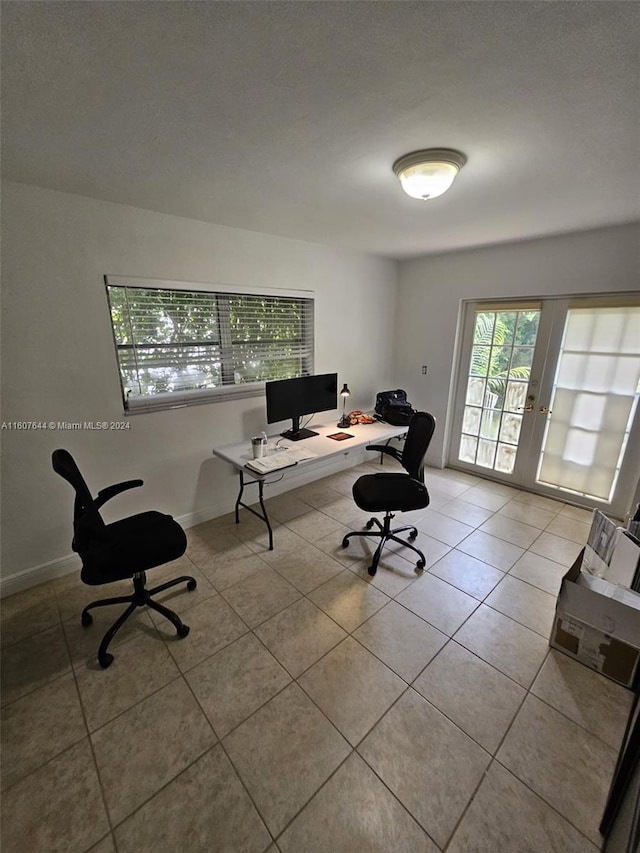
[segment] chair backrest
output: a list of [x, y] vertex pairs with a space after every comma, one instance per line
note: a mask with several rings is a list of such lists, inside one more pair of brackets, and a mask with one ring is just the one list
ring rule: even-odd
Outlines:
[[82, 553], [92, 535], [99, 535], [105, 526], [91, 494], [73, 458], [69, 452], [63, 449], [53, 451], [52, 462], [54, 471], [66, 480], [75, 489], [74, 514], [73, 520], [74, 530], [74, 537], [72, 546], [75, 551]]
[[411, 419], [402, 454], [402, 465], [412, 478], [422, 482], [424, 477], [424, 462], [429, 445], [435, 430], [435, 419], [431, 414], [424, 412], [416, 412]]

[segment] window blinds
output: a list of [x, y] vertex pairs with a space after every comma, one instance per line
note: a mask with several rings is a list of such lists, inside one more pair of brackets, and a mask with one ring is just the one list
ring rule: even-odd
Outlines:
[[253, 395], [262, 392], [264, 381], [308, 375], [313, 372], [313, 353], [314, 299], [307, 297], [219, 291], [199, 291], [174, 288], [127, 286], [106, 281], [107, 290], [125, 408], [131, 411], [147, 411], [179, 405]]

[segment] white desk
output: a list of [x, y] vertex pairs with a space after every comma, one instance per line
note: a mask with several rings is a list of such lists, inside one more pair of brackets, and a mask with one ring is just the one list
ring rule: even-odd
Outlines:
[[[369, 424], [360, 424], [344, 429], [337, 428], [334, 422], [329, 425], [309, 425], [318, 435], [298, 442], [293, 442], [280, 436], [269, 436], [269, 444], [279, 443], [279, 447], [301, 447], [315, 454], [313, 458], [299, 462], [291, 467], [279, 469], [264, 475], [257, 474], [244, 466], [252, 459], [251, 443], [249, 439], [236, 444], [213, 448], [213, 454], [234, 466], [239, 473], [239, 491], [235, 506], [235, 521], [239, 524], [239, 508], [243, 507], [266, 523], [269, 534], [269, 549], [273, 551], [273, 533], [263, 498], [263, 492], [265, 481], [269, 482], [269, 478], [285, 476], [292, 471], [303, 468], [306, 472], [319, 462], [342, 455], [347, 451], [373, 444], [382, 444], [394, 438], [400, 438], [406, 434], [408, 427], [398, 427], [380, 422]], [[261, 513], [242, 501], [245, 486], [257, 484]], [[327, 438], [331, 433], [347, 432], [353, 437], [342, 441]]]

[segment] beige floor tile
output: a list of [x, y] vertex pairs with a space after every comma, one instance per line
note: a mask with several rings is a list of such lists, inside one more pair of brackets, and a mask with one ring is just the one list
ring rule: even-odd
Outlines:
[[[193, 577], [197, 585], [195, 590], [189, 590], [185, 582], [153, 596], [154, 600], [176, 613], [188, 625], [188, 613], [194, 606], [217, 594], [215, 588], [204, 574], [192, 563], [183, 573], [159, 571], [150, 576], [147, 582], [147, 588], [151, 589], [174, 578], [185, 576]], [[171, 631], [172, 629], [163, 616], [149, 608], [148, 613], [154, 624], [163, 626]]]
[[418, 529], [435, 539], [453, 547], [465, 538], [474, 530], [474, 526], [464, 523], [439, 512], [433, 509], [429, 509], [423, 516], [418, 524]]
[[375, 853], [438, 853], [437, 848], [420, 827], [358, 755], [353, 753], [296, 818], [279, 839], [279, 845], [283, 853]]
[[4, 707], [1, 713], [0, 739], [2, 759], [1, 767], [2, 789], [13, 784], [70, 746], [86, 737], [87, 732], [78, 693], [72, 673], [68, 673]]
[[327, 716], [350, 743], [355, 746], [381, 717], [406, 688], [406, 683], [383, 663], [352, 638], [348, 637], [313, 666], [298, 680], [299, 684]]
[[549, 637], [555, 613], [556, 598], [532, 585], [507, 574], [485, 600], [487, 605], [547, 638]]
[[397, 545], [397, 551], [390, 548], [384, 548], [375, 576], [369, 576], [370, 559], [360, 561], [350, 566], [350, 570], [364, 581], [370, 584], [392, 598], [396, 596], [423, 575], [423, 570], [417, 569], [416, 562], [419, 558], [410, 550]]
[[411, 682], [428, 663], [446, 642], [448, 637], [395, 601], [391, 601], [356, 630], [353, 635], [357, 640], [407, 682]]
[[269, 844], [270, 836], [222, 748], [217, 745], [188, 768], [116, 829], [115, 834], [119, 853], [158, 853], [158, 851], [187, 850], [191, 853], [212, 853], [216, 851], [241, 851], [245, 853], [262, 853]]
[[520, 547], [484, 532], [477, 530], [459, 544], [458, 549], [504, 572], [508, 571], [511, 567], [524, 553], [524, 549]]
[[362, 555], [351, 547], [343, 548], [342, 542], [345, 535], [353, 529], [342, 523], [337, 530], [329, 535], [315, 541], [314, 546], [330, 556], [344, 567], [350, 567], [361, 559]]
[[537, 587], [556, 597], [559, 591], [562, 578], [567, 573], [567, 566], [544, 557], [531, 551], [526, 551], [509, 571], [509, 574]]
[[4, 598], [0, 602], [0, 647], [6, 647], [58, 624], [60, 620], [53, 584], [48, 582]]
[[593, 510], [575, 506], [565, 503], [560, 511], [560, 515], [564, 517], [569, 517], [590, 526], [591, 524], [593, 514]]
[[343, 496], [337, 491], [324, 479], [304, 485], [295, 490], [295, 497], [307, 504], [317, 509], [329, 504]]
[[568, 820], [595, 843], [600, 843], [598, 824], [603, 811], [616, 760], [616, 753], [597, 738], [534, 696], [529, 695], [521, 708], [497, 755], [498, 761], [547, 802], [552, 804]]
[[466, 593], [479, 600], [483, 600], [504, 577], [503, 572], [457, 549], [453, 549], [449, 552], [430, 568], [429, 572]]
[[524, 503], [517, 496], [516, 499], [510, 501], [506, 504], [498, 511], [498, 515], [507, 517], [524, 523], [540, 530], [544, 530], [547, 526], [555, 517], [558, 512], [553, 512]]
[[[82, 626], [79, 614], [63, 622], [63, 628], [73, 667], [78, 669], [87, 664], [97, 665], [99, 647], [103, 637], [125, 609], [127, 605], [115, 605], [91, 610], [93, 621], [90, 626]], [[115, 635], [109, 646], [109, 652], [116, 656], [118, 647], [137, 637], [151, 637], [157, 640], [159, 636], [147, 608], [138, 608], [126, 621]]]
[[249, 627], [255, 627], [268, 619], [288, 606], [301, 597], [299, 592], [286, 580], [270, 568], [266, 569], [222, 592], [223, 596]]
[[569, 540], [551, 533], [544, 531], [532, 545], [529, 550], [532, 552], [569, 567], [573, 564], [582, 546], [578, 543]]
[[486, 522], [478, 530], [484, 532], [517, 546], [526, 549], [535, 541], [540, 534], [540, 529], [531, 525], [497, 513]]
[[402, 592], [395, 600], [428, 622], [449, 637], [453, 635], [478, 606], [478, 600], [468, 595], [437, 577], [428, 573]]
[[74, 745], [14, 785], [3, 793], [3, 811], [0, 835], [2, 850], [6, 853], [41, 853], [68, 853], [72, 851], [85, 851], [109, 832], [109, 826], [91, 750], [87, 738]]
[[133, 584], [131, 580], [123, 580], [112, 583], [95, 586], [90, 586], [82, 583], [79, 571], [68, 574], [56, 579], [52, 582], [62, 622], [74, 617], [79, 619], [83, 608], [95, 600], [105, 599], [119, 596], [133, 594]]
[[245, 635], [186, 673], [186, 679], [219, 737], [223, 737], [287, 685], [291, 680], [290, 676], [252, 633]]
[[427, 467], [425, 470], [425, 481], [429, 490], [433, 490], [448, 496], [451, 499], [457, 498], [468, 491], [471, 487], [469, 483], [460, 481], [460, 480], [443, 473], [441, 469], [436, 469]]
[[521, 503], [538, 508], [544, 509], [556, 514], [560, 512], [564, 506], [563, 502], [544, 496], [529, 492], [521, 491], [514, 499]]
[[351, 632], [389, 601], [389, 597], [382, 593], [371, 584], [361, 579], [349, 570], [346, 570], [311, 592], [308, 597], [312, 601], [348, 632]]
[[94, 731], [115, 717], [174, 679], [178, 674], [178, 670], [161, 639], [142, 635], [119, 646], [113, 662], [107, 669], [101, 669], [95, 660], [76, 671], [77, 683], [89, 730]]
[[499, 745], [526, 694], [523, 688], [454, 641], [450, 641], [412, 684], [414, 688], [492, 755]]
[[322, 510], [312, 509], [307, 513], [285, 523], [287, 528], [303, 539], [308, 542], [313, 542], [335, 532], [341, 525], [344, 520], [344, 515], [336, 518], [326, 513], [324, 509], [329, 509], [329, 505]]
[[496, 512], [510, 500], [510, 495], [502, 495], [488, 489], [484, 483], [481, 485], [475, 486], [465, 491], [460, 496], [460, 500], [492, 511]]
[[[247, 626], [220, 594], [204, 601], [189, 611], [188, 623], [190, 631], [187, 637], [181, 639], [172, 634], [163, 634], [167, 639], [167, 648], [180, 669], [185, 672], [247, 632]], [[162, 631], [163, 625], [158, 625], [158, 629]], [[225, 594], [230, 594], [228, 589]]]
[[200, 561], [203, 573], [216, 590], [222, 591], [267, 568], [267, 563], [263, 558], [252, 552], [243, 544], [241, 548], [245, 549], [249, 554], [242, 553], [235, 557], [227, 552], [211, 555], [210, 559], [204, 559]]
[[283, 524], [308, 513], [312, 510], [312, 505], [304, 499], [303, 490], [299, 489], [295, 494], [289, 493], [285, 493], [272, 497], [265, 501], [268, 517], [277, 521]]
[[363, 525], [367, 519], [367, 514], [356, 505], [351, 494], [351, 489], [348, 496], [342, 496], [335, 500], [322, 506], [322, 513], [331, 519], [355, 529]]
[[223, 743], [235, 767], [267, 825], [274, 836], [278, 835], [288, 823], [350, 753], [350, 746], [315, 705], [296, 684], [291, 684], [225, 738]]
[[323, 551], [308, 543], [304, 543], [303, 549], [297, 552], [284, 555], [279, 559], [270, 562], [271, 567], [289, 582], [301, 593], [306, 594], [343, 570], [344, 566]]
[[455, 640], [525, 688], [529, 688], [542, 664], [548, 650], [547, 641], [538, 634], [487, 606], [482, 604], [455, 635]]
[[445, 846], [481, 779], [491, 757], [435, 708], [410, 687], [359, 746], [358, 751], [375, 772], [441, 848]]
[[457, 829], [446, 853], [504, 853], [515, 851], [519, 853], [597, 853], [598, 848], [527, 787], [495, 761], [485, 776], [475, 797]]
[[295, 679], [347, 636], [344, 630], [308, 599], [301, 599], [255, 629], [255, 633], [276, 658]]
[[194, 697], [182, 678], [178, 678], [92, 734], [92, 743], [112, 825], [117, 825], [218, 741]]
[[617, 751], [623, 735], [632, 700], [632, 692], [555, 650], [551, 650], [530, 691], [538, 697], [601, 739]]
[[587, 541], [591, 524], [590, 521], [586, 523], [560, 512], [550, 523], [547, 527], [545, 531], [570, 540], [576, 542], [581, 546], [585, 545]]
[[88, 853], [116, 853], [115, 844], [111, 835], [108, 835], [89, 850]]
[[[277, 529], [277, 538], [274, 532], [274, 550], [260, 550], [260, 558], [264, 563], [269, 565], [287, 555], [299, 553], [309, 548], [309, 542], [295, 533], [286, 526], [283, 525]], [[313, 544], [317, 547], [317, 543]]]
[[487, 509], [461, 499], [455, 498], [438, 509], [438, 512], [449, 517], [459, 521], [474, 528], [479, 526], [489, 519], [493, 514], [493, 510]]
[[12, 702], [62, 675], [72, 668], [61, 624], [55, 626], [5, 648], [0, 653], [0, 681], [1, 687], [0, 696], [2, 706]]

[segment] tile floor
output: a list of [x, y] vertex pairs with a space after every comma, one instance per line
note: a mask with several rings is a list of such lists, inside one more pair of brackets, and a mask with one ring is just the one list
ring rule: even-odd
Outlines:
[[169, 591], [164, 596], [192, 628], [186, 640], [175, 640], [171, 626], [155, 614], [141, 612], [117, 635], [112, 668], [102, 672], [94, 659], [100, 636], [114, 617], [98, 611], [93, 628], [80, 627], [81, 606], [96, 597], [73, 574], [2, 601], [2, 853], [193, 851], [240, 853], [469, 853], [479, 851], [588, 853], [599, 848], [598, 826], [631, 698], [629, 692], [547, 647], [559, 580], [586, 538], [589, 514], [566, 505], [452, 471], [427, 471], [432, 506], [414, 516], [428, 569], [419, 575], [400, 546], [386, 551], [376, 577], [367, 576], [371, 545], [358, 537], [343, 551], [342, 536], [366, 520], [349, 497], [355, 477], [378, 466], [372, 462], [268, 500], [275, 528], [275, 550], [269, 553], [263, 525], [246, 512], [238, 527], [229, 516], [190, 529], [187, 556], [153, 573], [153, 580], [186, 571], [198, 578], [197, 592]]

